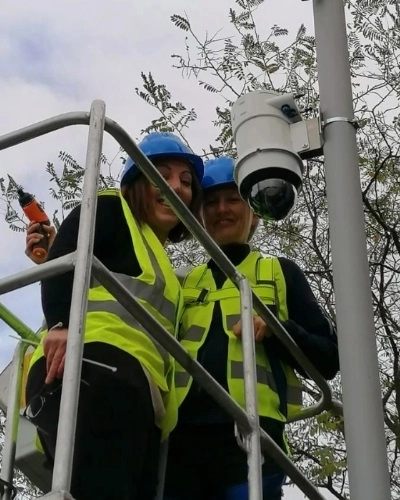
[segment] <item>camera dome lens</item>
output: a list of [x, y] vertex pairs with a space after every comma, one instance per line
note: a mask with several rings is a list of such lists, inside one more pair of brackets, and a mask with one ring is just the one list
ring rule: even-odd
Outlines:
[[257, 183], [253, 186], [248, 197], [248, 202], [258, 217], [266, 221], [278, 221], [283, 219], [291, 213], [295, 206], [297, 198], [297, 190], [290, 182], [280, 179], [273, 178], [264, 180]]

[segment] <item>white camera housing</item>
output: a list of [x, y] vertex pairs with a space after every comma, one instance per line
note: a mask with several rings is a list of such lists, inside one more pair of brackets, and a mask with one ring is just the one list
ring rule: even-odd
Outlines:
[[232, 108], [231, 115], [233, 137], [237, 147], [237, 158], [235, 170], [235, 177], [241, 196], [247, 201], [258, 216], [265, 220], [281, 220], [290, 214], [294, 208], [299, 193], [302, 187], [302, 176], [304, 167], [299, 152], [303, 152], [303, 157], [307, 157], [307, 153], [310, 149], [306, 122], [303, 121], [292, 94], [285, 94], [281, 95], [270, 91], [256, 91], [244, 95], [238, 99]]

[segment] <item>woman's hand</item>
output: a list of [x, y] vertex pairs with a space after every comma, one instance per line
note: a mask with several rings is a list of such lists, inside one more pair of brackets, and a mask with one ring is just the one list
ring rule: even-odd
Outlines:
[[44, 354], [46, 361], [47, 376], [44, 384], [50, 384], [57, 378], [62, 378], [64, 370], [68, 329], [59, 327], [56, 327], [48, 332], [43, 342]]
[[[269, 330], [267, 325], [262, 318], [258, 316], [253, 316], [254, 332], [255, 341], [260, 342], [266, 337], [270, 337], [273, 333]], [[232, 330], [234, 335], [239, 338], [242, 336], [242, 328], [241, 319], [233, 326]]]
[[33, 252], [33, 246], [41, 241], [43, 237], [48, 237], [48, 247], [50, 248], [53, 242], [56, 235], [56, 229], [52, 226], [42, 225], [43, 230], [46, 232], [46, 236], [37, 232], [40, 224], [34, 221], [29, 223], [27, 230], [25, 254], [35, 263], [38, 264], [42, 264], [46, 259], [46, 257], [40, 257], [36, 256]]

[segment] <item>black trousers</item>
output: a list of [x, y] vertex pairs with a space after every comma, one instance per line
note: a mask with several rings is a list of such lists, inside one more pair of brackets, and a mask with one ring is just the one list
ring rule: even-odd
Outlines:
[[[84, 362], [81, 381], [71, 489], [71, 493], [76, 500], [108, 499], [113, 500], [153, 500], [156, 490], [160, 440], [160, 430], [154, 425], [154, 413], [147, 379], [139, 362], [130, 356], [130, 381], [123, 380], [107, 369]], [[36, 362], [29, 374], [26, 393], [26, 401], [31, 402], [33, 421], [37, 427], [39, 436], [50, 463], [54, 461], [59, 410], [62, 388], [59, 380], [50, 387], [43, 387], [46, 372], [45, 359]], [[108, 364], [114, 364], [112, 355], [108, 360]]]
[[[232, 423], [209, 424], [179, 424], [169, 437], [169, 449], [164, 494], [165, 500], [186, 500], [221, 499], [231, 498], [227, 492], [230, 488], [247, 483], [248, 470], [246, 453], [238, 446], [234, 433], [234, 427]], [[262, 470], [262, 477], [272, 476], [283, 473], [278, 466], [266, 455]], [[278, 444], [283, 448], [283, 424], [270, 422], [272, 434]], [[279, 486], [277, 491], [271, 494], [266, 492], [264, 498], [273, 500], [282, 498]], [[247, 498], [247, 493], [246, 495], [232, 498]]]

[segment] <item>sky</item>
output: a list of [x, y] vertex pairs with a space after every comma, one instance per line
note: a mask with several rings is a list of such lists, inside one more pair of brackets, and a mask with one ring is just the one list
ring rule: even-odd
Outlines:
[[[202, 38], [207, 30], [211, 34], [221, 29], [221, 35], [229, 34], [228, 10], [235, 5], [233, 0], [148, 0], [141, 2], [122, 0], [76, 0], [40, 1], [21, 0], [3, 5], [0, 20], [0, 135], [64, 112], [89, 110], [93, 99], [103, 99], [106, 104], [108, 117], [114, 119], [136, 139], [140, 137], [140, 131], [158, 115], [135, 94], [135, 88], [141, 85], [140, 73], [151, 71], [156, 81], [166, 84], [174, 98], [196, 108], [199, 118], [189, 130], [187, 136], [193, 148], [199, 150], [214, 141], [217, 132], [211, 124], [219, 97], [203, 91], [194, 80], [185, 80], [177, 69], [172, 68], [171, 54], [184, 52], [184, 32], [176, 28], [169, 19], [172, 14], [188, 15], [194, 29]], [[0, 152], [0, 177], [13, 176], [17, 182], [46, 203], [46, 208], [50, 213], [54, 206], [49, 191], [49, 178], [45, 172], [46, 162], [51, 161], [59, 172], [63, 165], [57, 158], [60, 150], [66, 151], [84, 165], [87, 135], [87, 127], [79, 126], [60, 131]], [[258, 12], [260, 26], [268, 29], [275, 24], [288, 28], [293, 34], [303, 22], [312, 33], [312, 3], [298, 0], [266, 0]], [[24, 254], [25, 234], [12, 232], [4, 221], [4, 202], [0, 201], [0, 233], [1, 237], [0, 278], [31, 268], [33, 265]], [[39, 284], [34, 284], [24, 289], [3, 295], [1, 301], [33, 329], [37, 329], [41, 322]], [[10, 337], [13, 332], [1, 322], [0, 327], [0, 371], [10, 360], [17, 341]], [[109, 159], [117, 153], [118, 147], [114, 140], [106, 136], [104, 142], [104, 152]], [[296, 500], [304, 497], [293, 488], [285, 488], [285, 500]]]

